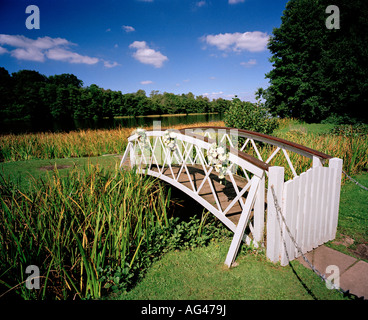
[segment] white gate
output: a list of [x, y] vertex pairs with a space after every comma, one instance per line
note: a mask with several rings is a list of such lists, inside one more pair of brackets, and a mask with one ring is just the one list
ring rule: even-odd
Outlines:
[[[315, 159], [314, 166], [291, 180], [284, 182], [284, 167], [269, 167], [269, 175], [267, 200], [267, 256], [271, 261], [276, 262], [280, 261], [283, 266], [288, 264], [288, 260], [292, 260], [300, 255], [300, 251], [296, 248], [294, 240], [303, 254], [313, 249], [322, 244], [335, 238], [337, 226], [340, 194], [342, 167], [342, 160], [337, 158], [333, 158], [329, 160], [329, 167], [323, 167], [319, 160]], [[281, 214], [277, 209], [276, 204], [277, 202], [284, 217], [284, 221], [279, 215]], [[274, 189], [274, 193], [270, 190], [272, 185]], [[289, 232], [290, 232], [294, 239], [291, 239]], [[274, 194], [277, 199], [275, 204]]]

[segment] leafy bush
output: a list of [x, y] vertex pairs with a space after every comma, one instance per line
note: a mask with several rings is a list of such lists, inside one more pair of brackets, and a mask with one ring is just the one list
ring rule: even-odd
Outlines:
[[224, 122], [227, 127], [231, 127], [253, 131], [266, 134], [270, 134], [278, 127], [278, 123], [277, 119], [272, 117], [269, 113], [267, 108], [263, 106], [258, 106], [250, 102], [242, 102], [239, 98], [234, 98], [228, 110], [225, 114]]

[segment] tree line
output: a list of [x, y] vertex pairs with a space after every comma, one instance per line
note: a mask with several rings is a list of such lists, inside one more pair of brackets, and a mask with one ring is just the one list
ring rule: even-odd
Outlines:
[[94, 84], [84, 87], [82, 81], [72, 74], [53, 75], [48, 77], [32, 70], [21, 70], [11, 74], [4, 68], [0, 66], [0, 119], [7, 120], [29, 119], [30, 120], [43, 118], [60, 120], [67, 119], [90, 119], [111, 118], [119, 116], [132, 116], [157, 114], [202, 113], [216, 112], [223, 113], [228, 109], [231, 101], [220, 98], [211, 101], [205, 96], [196, 96], [191, 92], [179, 95], [166, 92], [152, 91], [148, 97], [143, 89], [133, 93], [124, 93], [120, 91], [106, 90]]
[[[328, 0], [289, 0], [281, 18], [282, 22], [280, 28], [275, 28], [268, 44], [268, 48], [273, 56], [269, 59], [273, 65], [272, 70], [265, 75], [269, 80], [269, 85], [267, 89], [259, 88], [256, 95], [265, 100], [265, 104], [273, 114], [282, 117], [292, 117], [309, 122], [352, 123], [368, 123], [368, 114], [366, 110], [368, 103], [368, 1], [364, 0], [347, 1], [343, 0], [336, 0], [332, 2]], [[326, 23], [331, 15], [327, 9], [332, 3], [334, 7], [334, 28], [330, 28]]]

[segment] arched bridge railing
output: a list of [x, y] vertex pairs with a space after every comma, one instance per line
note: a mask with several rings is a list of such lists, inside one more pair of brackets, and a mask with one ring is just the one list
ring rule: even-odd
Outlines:
[[[286, 223], [291, 223], [293, 231], [303, 246], [304, 251], [308, 251], [331, 238], [336, 230], [339, 193], [340, 189], [339, 168], [341, 177], [340, 159], [332, 159], [329, 169], [322, 164], [333, 157], [323, 153], [289, 141], [254, 132], [232, 128], [207, 126], [209, 127], [194, 127], [177, 130], [163, 130], [157, 127], [150, 131], [138, 130], [128, 138], [128, 145], [119, 166], [136, 166], [139, 172], [159, 178], [181, 190], [198, 202], [226, 225], [234, 234], [226, 259], [225, 264], [230, 267], [234, 261], [241, 241], [252, 242], [257, 246], [264, 244], [265, 212], [267, 207], [267, 256], [273, 261], [285, 262], [286, 253], [281, 244], [281, 229], [284, 225], [278, 226], [276, 220], [276, 208], [270, 191], [271, 183], [275, 190], [283, 209], [287, 214]], [[312, 159], [312, 167], [299, 175], [295, 169], [290, 152]], [[293, 178], [285, 183], [284, 166], [271, 165], [271, 161], [277, 161], [277, 155], [284, 157], [284, 164], [288, 165]], [[288, 242], [288, 256], [293, 258], [298, 255], [295, 245], [291, 244], [291, 238]], [[332, 190], [325, 198], [318, 195], [324, 187]], [[318, 202], [317, 205], [307, 205], [312, 200]], [[323, 214], [323, 219], [319, 217], [320, 211], [329, 211]], [[318, 235], [324, 229], [323, 236]], [[289, 190], [294, 190], [291, 196]], [[288, 201], [284, 204], [285, 197]]]

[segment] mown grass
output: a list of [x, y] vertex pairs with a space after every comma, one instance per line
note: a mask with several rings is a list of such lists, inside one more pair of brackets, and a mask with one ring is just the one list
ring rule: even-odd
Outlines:
[[10, 181], [19, 188], [23, 189], [29, 189], [38, 179], [43, 178], [49, 173], [56, 169], [61, 177], [65, 177], [70, 169], [74, 168], [78, 168], [82, 169], [89, 164], [91, 165], [98, 166], [107, 170], [114, 170], [116, 166], [120, 164], [121, 157], [117, 155], [107, 155], [105, 156], [96, 157], [74, 158], [48, 159], [44, 160], [40, 159], [36, 159], [20, 161], [6, 162], [0, 163], [0, 174], [6, 181]]
[[262, 300], [341, 300], [345, 299], [339, 292], [327, 289], [324, 283], [310, 270], [304, 267], [297, 261], [292, 262], [292, 267], [282, 267], [269, 262], [266, 258], [264, 252], [254, 251], [243, 247], [237, 258], [238, 266], [230, 269], [226, 268], [223, 263], [230, 245], [230, 239], [212, 242], [207, 246], [179, 252], [171, 252], [165, 255], [161, 260], [154, 263], [143, 280], [132, 290], [118, 295], [111, 295], [109, 299], [136, 300]]
[[[336, 239], [328, 244], [331, 247], [359, 259], [362, 259], [368, 262], [367, 252], [358, 252], [359, 245], [364, 245], [368, 246], [368, 191], [361, 188], [349, 180], [344, 183], [341, 190], [338, 225]], [[368, 172], [361, 173], [363, 174], [352, 176], [356, 179], [364, 186], [368, 186]], [[343, 244], [347, 236], [351, 241]]]

